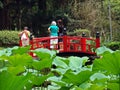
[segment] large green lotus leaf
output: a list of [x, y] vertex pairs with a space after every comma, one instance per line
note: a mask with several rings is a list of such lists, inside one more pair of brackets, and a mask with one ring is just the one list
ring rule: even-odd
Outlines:
[[110, 49], [104, 46], [103, 47], [97, 48], [95, 52], [96, 52], [98, 56], [99, 55], [103, 54], [103, 53], [108, 51], [108, 52], [112, 53], [114, 52]]
[[109, 79], [104, 78], [102, 79], [97, 79], [93, 81], [92, 82], [92, 83], [97, 85], [100, 86], [105, 87], [108, 80]]
[[0, 72], [0, 90], [24, 90], [24, 86], [28, 83], [30, 82], [28, 82], [31, 77], [31, 74], [27, 74], [26, 76], [16, 76], [7, 72]]
[[70, 90], [70, 87], [62, 87], [58, 90]]
[[39, 59], [40, 60], [48, 58], [46, 59], [50, 58], [49, 59], [51, 58], [50, 54], [49, 54], [45, 52], [34, 52]]
[[5, 65], [5, 61], [1, 60], [0, 61], [0, 69], [4, 67]]
[[84, 90], [105, 90], [105, 87], [104, 86], [100, 86], [96, 84], [92, 84], [94, 85], [91, 85], [91, 87], [87, 89]]
[[105, 75], [101, 73], [94, 73], [90, 78], [91, 81], [93, 81], [97, 79], [99, 80], [102, 79], [108, 79], [108, 76]]
[[100, 86], [105, 86], [107, 81], [109, 80], [109, 77], [104, 75], [105, 74], [100, 73], [97, 73], [93, 74], [90, 78], [90, 79], [92, 82], [93, 83], [94, 83]]
[[[48, 90], [60, 90], [60, 87], [56, 85], [50, 85], [46, 88], [48, 88]], [[67, 88], [66, 90], [68, 90]]]
[[66, 72], [63, 76], [62, 81], [63, 81], [70, 84], [71, 83], [73, 83], [75, 85], [79, 85], [86, 81], [88, 81], [90, 77], [92, 74], [92, 72], [87, 70], [86, 71], [82, 71], [77, 74], [75, 74], [70, 70], [66, 71]]
[[85, 66], [81, 68], [83, 72], [84, 71], [87, 70], [92, 71], [92, 65], [89, 65]]
[[23, 73], [25, 71], [25, 67], [23, 66], [19, 66], [21, 65], [14, 67], [8, 67], [8, 72], [10, 72], [12, 74], [17, 75]]
[[71, 88], [66, 86], [67, 83], [66, 83], [62, 81], [61, 81], [59, 77], [57, 77], [53, 76], [55, 77], [51, 77], [48, 79], [52, 82], [51, 85], [48, 86], [48, 89], [51, 90], [71, 90], [69, 89]]
[[77, 86], [74, 86], [68, 90], [85, 90], [87, 89], [83, 89]]
[[88, 59], [88, 57], [83, 57], [83, 58], [71, 56], [71, 57], [68, 58], [68, 60], [70, 60], [69, 66], [71, 70], [77, 71], [77, 72], [81, 70], [82, 67]]
[[26, 46], [28, 47], [22, 47], [16, 48], [12, 50], [12, 54], [21, 54], [28, 53], [30, 49], [30, 46]]
[[85, 90], [89, 88], [92, 84], [93, 83], [86, 82], [84, 83], [83, 83], [78, 87], [81, 88], [83, 90]]
[[65, 87], [66, 85], [67, 84], [61, 81], [51, 81], [57, 84], [58, 85], [60, 85], [60, 87]]
[[45, 79], [46, 81], [48, 77], [52, 76], [52, 74], [48, 74], [50, 75], [38, 76], [32, 76], [32, 78], [30, 79], [34, 85], [40, 85], [44, 83], [45, 81]]
[[52, 77], [48, 77], [50, 78], [46, 79], [52, 82], [55, 82], [51, 84], [53, 85], [52, 86], [56, 85], [56, 84], [60, 86], [61, 87], [65, 87], [67, 83], [66, 83], [62, 81], [61, 82], [61, 77], [53, 76]]
[[33, 60], [32, 57], [27, 54], [21, 54], [23, 55], [17, 54], [10, 56], [5, 59], [8, 60], [12, 66], [16, 66], [20, 65], [27, 66], [31, 64]]
[[5, 55], [5, 56], [9, 56], [12, 55], [12, 50], [17, 49], [19, 48], [16, 46], [12, 47], [14, 48], [7, 48], [0, 50], [0, 56]]
[[40, 59], [51, 58], [51, 59], [55, 57], [56, 53], [55, 51], [51, 51], [48, 49], [42, 48], [38, 48], [40, 49], [36, 49], [31, 52], [34, 52]]
[[120, 83], [120, 74], [116, 75], [110, 75], [110, 78], [108, 82], [113, 83]]
[[120, 53], [119, 52], [109, 53], [111, 52], [107, 52], [105, 53], [104, 53], [100, 59], [98, 59], [94, 60], [93, 66], [93, 70], [95, 71], [99, 71], [100, 70], [108, 73], [108, 74], [112, 73], [110, 74], [120, 74]]
[[9, 60], [8, 62], [6, 58], [7, 57], [9, 56], [1, 56], [0, 59], [0, 69], [1, 71], [5, 69], [3, 68], [8, 68], [6, 67], [10, 66]]
[[107, 88], [111, 90], [120, 90], [120, 83], [108, 83]]
[[25, 84], [25, 89], [23, 90], [32, 90], [33, 87], [33, 83], [29, 81], [30, 82]]
[[49, 59], [45, 59], [43, 60], [37, 61], [33, 61], [32, 65], [34, 69], [39, 70], [41, 70], [45, 68], [50, 68], [52, 65], [52, 61], [54, 60]]
[[5, 55], [5, 56], [9, 56], [13, 53], [12, 52], [11, 50], [3, 49], [4, 50], [0, 50], [0, 56]]
[[69, 63], [69, 62], [68, 58], [64, 57], [56, 56], [55, 59], [57, 59], [61, 60], [68, 65]]
[[52, 69], [52, 71], [54, 71], [61, 75], [62, 75], [70, 68], [61, 68], [57, 67], [56, 69]]
[[5, 51], [4, 53], [4, 50], [0, 50], [0, 56], [4, 55]]
[[58, 67], [64, 68], [68, 68], [68, 64], [65, 62], [69, 60], [64, 60], [64, 58], [60, 57], [56, 57], [53, 62], [53, 64], [57, 66]]
[[56, 82], [61, 80], [61, 77], [53, 76], [51, 77], [50, 77], [46, 80], [52, 81], [56, 81]]

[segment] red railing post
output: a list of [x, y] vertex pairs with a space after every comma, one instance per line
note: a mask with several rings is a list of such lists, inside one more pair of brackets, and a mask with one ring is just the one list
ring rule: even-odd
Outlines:
[[33, 50], [34, 48], [33, 44], [33, 40], [34, 39], [30, 40], [30, 44], [31, 48], [29, 49]]
[[62, 50], [66, 52], [67, 50], [67, 36], [65, 36], [67, 35], [63, 36], [63, 49], [65, 50]]
[[20, 38], [19, 43], [20, 48], [22, 46], [22, 42]]
[[47, 41], [48, 43], [47, 42], [48, 48], [49, 50], [50, 48], [50, 36]]
[[[31, 45], [30, 50], [34, 50], [34, 45], [33, 47], [34, 43], [33, 39], [31, 40], [30, 41], [30, 47]], [[35, 56], [33, 52], [29, 52], [29, 56], [30, 54], [33, 58]]]
[[81, 51], [86, 52], [86, 42], [85, 33], [82, 33], [81, 44]]
[[96, 34], [96, 48], [100, 47], [100, 33], [98, 31]]

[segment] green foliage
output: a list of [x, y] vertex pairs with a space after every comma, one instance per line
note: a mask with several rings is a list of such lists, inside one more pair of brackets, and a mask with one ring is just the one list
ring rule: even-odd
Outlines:
[[[35, 60], [29, 55], [30, 49], [30, 47], [14, 47], [12, 48], [4, 49], [0, 51], [1, 52], [0, 61], [0, 69], [1, 67], [0, 74], [0, 81], [1, 79], [0, 83], [3, 83], [0, 86], [1, 90], [9, 90], [11, 87], [11, 90], [14, 90], [17, 86], [17, 90], [21, 90], [25, 89], [26, 90], [30, 90], [32, 87], [37, 85], [38, 86], [43, 84], [48, 77], [53, 76], [53, 74], [48, 73], [45, 75], [44, 76], [42, 70], [46, 68], [50, 68], [52, 65], [52, 60], [51, 60], [52, 58], [53, 60], [55, 56], [54, 54], [56, 54], [55, 51], [53, 51], [49, 52], [51, 51], [44, 49], [44, 52], [46, 50], [46, 52], [46, 53], [44, 53], [42, 52], [43, 50], [43, 49], [39, 49], [39, 53], [38, 52], [38, 50], [37, 50], [33, 53], [37, 52], [36, 54], [39, 56], [41, 55], [38, 55], [42, 53], [43, 57], [44, 56], [48, 57], [47, 58], [43, 59], [45, 58], [40, 58], [39, 60]], [[9, 54], [8, 55], [7, 50], [9, 50]], [[49, 57], [50, 58], [49, 56], [51, 56], [51, 58], [50, 60]], [[8, 88], [4, 86], [6, 86], [7, 84]], [[48, 52], [48, 56], [45, 55], [47, 54]], [[5, 78], [2, 77], [4, 76]], [[18, 86], [19, 83], [19, 88]], [[9, 84], [11, 85], [8, 85]]]
[[[82, 71], [77, 74], [73, 73], [72, 74], [73, 70], [72, 72], [69, 70], [67, 71], [66, 72], [63, 76], [62, 81], [66, 82], [68, 84], [79, 85], [89, 80], [89, 79], [92, 74], [92, 72], [91, 71], [87, 71], [86, 69], [86, 71]], [[84, 77], [85, 78], [82, 77], [83, 75]], [[72, 78], [71, 79], [71, 77], [72, 77]]]
[[106, 44], [107, 47], [115, 51], [116, 50], [120, 50], [120, 42], [110, 42]]
[[11, 74], [6, 71], [2, 71], [4, 72], [0, 72], [0, 89], [3, 90], [11, 90], [9, 89], [13, 90], [17, 89], [18, 90], [24, 90], [24, 86], [29, 82], [27, 81], [31, 78], [31, 74], [30, 73], [25, 76], [16, 76]]
[[[67, 26], [67, 31], [74, 32], [74, 30], [81, 28], [85, 28], [90, 30], [92, 32], [93, 36], [96, 31], [99, 31], [104, 32], [105, 41], [108, 40], [109, 40], [109, 18], [108, 12], [109, 14], [108, 7], [108, 1], [110, 1], [111, 8], [111, 12], [113, 35], [113, 40], [119, 40], [120, 25], [120, 0], [77, 0], [70, 0], [72, 1], [66, 0], [45, 0], [41, 1], [37, 0], [24, 0], [16, 2], [17, 1], [14, 0], [4, 3], [4, 1], [0, 1], [0, 9], [1, 7], [3, 11], [7, 11], [5, 13], [1, 11], [1, 29], [8, 28], [12, 29], [14, 28], [18, 30], [27, 25], [29, 27], [33, 29], [33, 33], [37, 36], [46, 36], [48, 35], [46, 31], [48, 31], [46, 29], [48, 28], [48, 24], [50, 24], [51, 20], [56, 20], [57, 17], [66, 16], [69, 21], [67, 25], [66, 25], [67, 22], [65, 20], [65, 26]], [[4, 7], [6, 6], [9, 6], [9, 8]]]
[[16, 47], [18, 46], [14, 47], [12, 50], [11, 48], [13, 56], [15, 54], [19, 54], [17, 53], [21, 54], [28, 53], [30, 49], [30, 46], [24, 47]]
[[95, 60], [93, 66], [93, 70], [98, 70], [96, 71], [101, 70], [105, 72], [107, 71], [108, 75], [109, 74], [117, 75], [120, 74], [120, 53], [118, 52], [111, 53], [109, 52], [105, 52], [102, 54], [102, 58]]
[[[119, 9], [120, 9], [120, 0], [104, 0], [103, 4], [106, 15], [109, 11], [108, 10], [110, 9], [110, 12], [111, 12], [111, 17], [110, 17], [112, 20], [111, 22], [112, 23], [112, 35], [114, 36], [112, 37], [113, 41], [119, 41], [120, 39], [119, 38], [120, 29], [119, 28], [120, 28], [120, 25], [119, 25], [120, 24], [120, 21], [119, 18], [120, 18], [119, 14], [120, 15], [120, 12]], [[110, 21], [105, 22], [108, 23], [108, 27], [109, 27]], [[110, 6], [110, 8], [107, 7]], [[109, 30], [109, 29], [108, 29]], [[109, 32], [109, 31], [108, 32]]]
[[4, 30], [5, 31], [0, 31], [0, 46], [8, 46], [12, 45], [10, 46], [18, 45], [19, 43], [19, 38], [18, 33], [20, 32], [16, 31], [12, 31]]
[[73, 32], [78, 36], [83, 34], [81, 33], [85, 33], [85, 35], [89, 37], [90, 35], [90, 33], [91, 31], [87, 29], [77, 29]]
[[[95, 89], [102, 90], [108, 89], [113, 90], [119, 90], [120, 76], [120, 51], [112, 51], [109, 49], [105, 47], [101, 47], [96, 50], [97, 54], [101, 57], [100, 58], [95, 60], [92, 65], [85, 65], [89, 58], [87, 57], [78, 57], [72, 56], [65, 58], [57, 56], [56, 55], [56, 51], [51, 51], [47, 49], [42, 48], [34, 50], [31, 50], [38, 56], [37, 60], [29, 55], [29, 51], [30, 53], [29, 47], [14, 47], [12, 48], [11, 48], [0, 50], [0, 86], [1, 90], [10, 90], [8, 89], [15, 90], [17, 86], [17, 90], [30, 90], [36, 87], [38, 88], [42, 86], [42, 87], [46, 87], [51, 90], [97, 90]], [[54, 65], [57, 67], [52, 67]]]
[[86, 33], [84, 34], [89, 37], [90, 35], [90, 30], [84, 29], [77, 29], [71, 32], [68, 32], [68, 35], [81, 36], [82, 36], [82, 33]]
[[[107, 88], [113, 90], [119, 90], [120, 86], [119, 87], [120, 79], [120, 51], [119, 50], [117, 51], [109, 51], [111, 50], [106, 48], [103, 53], [99, 54], [100, 56], [100, 58], [95, 60], [93, 64], [93, 71], [98, 71], [108, 76], [109, 78], [107, 82]], [[101, 49], [103, 49], [102, 46]], [[99, 47], [98, 49], [100, 49]]]
[[[118, 0], [110, 0], [110, 4], [112, 5], [112, 11], [117, 13], [118, 14], [119, 13], [120, 5], [120, 1]], [[108, 3], [108, 1], [106, 0], [104, 0], [106, 6]]]
[[0, 56], [4, 55], [9, 56], [12, 54], [12, 49], [14, 52], [14, 49], [18, 49], [18, 47], [16, 46], [12, 48], [4, 48], [1, 50], [0, 51]]
[[107, 51], [113, 53], [113, 51], [111, 49], [107, 48], [104, 46], [103, 47], [97, 48], [95, 52], [98, 54], [96, 55], [100, 55]]

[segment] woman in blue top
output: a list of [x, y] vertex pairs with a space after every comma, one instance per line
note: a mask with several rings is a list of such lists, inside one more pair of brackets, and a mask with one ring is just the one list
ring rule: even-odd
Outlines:
[[58, 38], [56, 37], [58, 37], [59, 27], [57, 26], [55, 21], [52, 21], [51, 25], [49, 26], [48, 30], [50, 34], [50, 36], [52, 39], [50, 41], [50, 47], [51, 49], [56, 48], [57, 48], [58, 44], [57, 46], [58, 42]]

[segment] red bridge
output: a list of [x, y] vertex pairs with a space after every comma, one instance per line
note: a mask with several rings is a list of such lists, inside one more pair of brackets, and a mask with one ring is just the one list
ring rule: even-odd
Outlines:
[[53, 38], [47, 37], [33, 38], [30, 42], [31, 46], [31, 50], [33, 50], [39, 48], [46, 48], [50, 49], [50, 40], [53, 39], [57, 39], [62, 41], [60, 42], [59, 42], [56, 44], [54, 44], [54, 50], [58, 50], [59, 51], [58, 55], [66, 56], [67, 55], [75, 55], [79, 56], [88, 55], [96, 55], [95, 50], [96, 48], [100, 47], [100, 42], [99, 33], [97, 33], [96, 36], [96, 38], [93, 38], [85, 37], [83, 34], [82, 37], [78, 36], [65, 36]]

